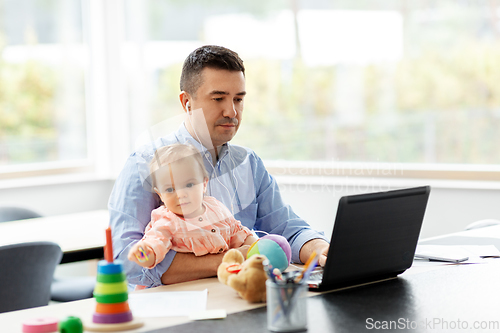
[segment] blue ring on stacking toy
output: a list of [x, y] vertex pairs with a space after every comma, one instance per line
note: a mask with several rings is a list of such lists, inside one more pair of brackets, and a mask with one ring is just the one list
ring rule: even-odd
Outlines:
[[123, 269], [121, 261], [117, 260], [111, 263], [110, 263], [105, 260], [102, 260], [98, 262], [98, 268], [97, 273], [100, 274], [115, 274], [120, 273], [124, 270]]
[[115, 324], [128, 322], [133, 320], [133, 316], [131, 311], [115, 314], [104, 314], [94, 313], [93, 316], [93, 321], [94, 323], [103, 324]]

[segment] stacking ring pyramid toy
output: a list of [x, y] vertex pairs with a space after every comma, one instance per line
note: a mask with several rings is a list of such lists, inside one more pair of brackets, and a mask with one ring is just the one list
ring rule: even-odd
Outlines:
[[95, 311], [91, 323], [85, 325], [85, 329], [91, 331], [106, 332], [127, 330], [137, 328], [142, 326], [144, 322], [134, 319], [128, 303], [128, 293], [126, 277], [123, 271], [122, 263], [118, 260], [113, 262], [113, 255], [111, 235], [111, 230], [108, 226], [106, 230], [105, 260], [98, 261], [97, 282], [94, 291], [94, 297], [97, 303]]

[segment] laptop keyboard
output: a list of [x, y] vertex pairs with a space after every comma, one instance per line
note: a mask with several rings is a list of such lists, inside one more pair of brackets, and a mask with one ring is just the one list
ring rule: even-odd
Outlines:
[[323, 275], [323, 270], [316, 270], [318, 271], [313, 271], [310, 276], [308, 280], [317, 281], [322, 281]]

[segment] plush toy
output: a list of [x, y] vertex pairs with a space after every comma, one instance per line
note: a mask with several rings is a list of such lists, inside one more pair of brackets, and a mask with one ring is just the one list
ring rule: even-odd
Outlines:
[[236, 274], [241, 271], [241, 265], [245, 260], [243, 256], [239, 250], [231, 249], [224, 255], [222, 263], [218, 267], [217, 275], [220, 282], [227, 284], [228, 279], [230, 275]]
[[262, 237], [258, 240], [252, 244], [247, 253], [247, 258], [250, 258], [252, 255], [259, 254], [265, 255], [269, 261], [272, 267], [279, 269], [281, 273], [289, 266], [291, 258], [291, 248], [286, 238], [280, 235], [273, 234], [269, 234]]
[[223, 262], [219, 265], [217, 274], [219, 281], [231, 287], [237, 291], [242, 298], [252, 303], [265, 302], [266, 300], [266, 287], [265, 283], [267, 279], [267, 275], [263, 267], [263, 262], [267, 258], [263, 255], [254, 255], [245, 261], [241, 252], [235, 249], [231, 249], [223, 256]]

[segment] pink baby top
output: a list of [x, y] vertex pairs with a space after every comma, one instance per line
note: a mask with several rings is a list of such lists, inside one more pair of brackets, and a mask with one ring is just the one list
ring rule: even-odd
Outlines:
[[156, 262], [149, 268], [152, 268], [162, 261], [169, 250], [172, 249], [178, 252], [188, 252], [193, 253], [197, 256], [201, 256], [209, 253], [217, 254], [242, 245], [251, 232], [248, 228], [243, 226], [240, 222], [234, 218], [230, 212], [221, 202], [214, 198], [209, 196], [205, 196], [203, 203], [205, 210], [203, 214], [195, 218], [185, 219], [178, 216], [163, 206], [152, 211], [151, 216], [151, 220], [146, 227], [144, 236], [142, 240], [152, 247], [156, 257]]

